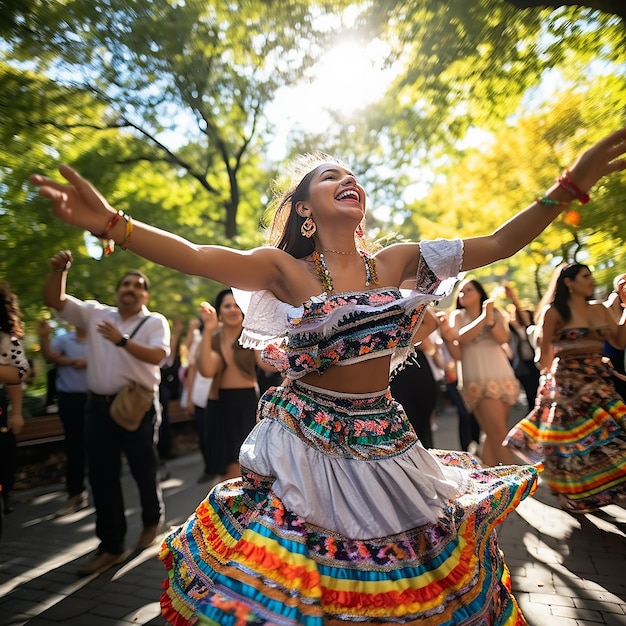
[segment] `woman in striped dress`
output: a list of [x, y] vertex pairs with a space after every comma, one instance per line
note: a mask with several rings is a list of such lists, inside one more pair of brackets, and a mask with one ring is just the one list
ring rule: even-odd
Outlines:
[[616, 501], [626, 495], [626, 406], [614, 387], [610, 370], [602, 360], [604, 342], [610, 339], [613, 345], [623, 346], [626, 342], [625, 312], [618, 325], [603, 304], [588, 302], [594, 292], [594, 283], [589, 267], [576, 263], [560, 268], [552, 302], [544, 309], [541, 322], [540, 363], [542, 377], [535, 408], [509, 432], [505, 444], [519, 456], [529, 462], [544, 461], [545, 478], [552, 491], [558, 495], [562, 508], [573, 513], [586, 513]]

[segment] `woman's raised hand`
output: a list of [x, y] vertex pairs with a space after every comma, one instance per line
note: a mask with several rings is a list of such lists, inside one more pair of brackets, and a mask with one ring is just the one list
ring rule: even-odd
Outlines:
[[57, 272], [68, 271], [72, 264], [73, 258], [71, 251], [67, 250], [63, 250], [56, 253], [51, 257], [50, 261], [50, 265], [52, 270]]
[[569, 170], [571, 178], [582, 190], [587, 191], [597, 183], [603, 176], [626, 169], [626, 159], [624, 155], [626, 151], [626, 128], [622, 128], [599, 141], [581, 155]]
[[213, 333], [217, 329], [219, 325], [219, 319], [216, 310], [212, 305], [207, 302], [202, 302], [199, 309], [199, 313], [203, 323], [205, 332]]
[[58, 170], [69, 183], [62, 183], [38, 174], [34, 174], [29, 177], [29, 181], [39, 189], [39, 194], [52, 200], [53, 213], [56, 217], [73, 226], [87, 230], [98, 236], [104, 232], [108, 223], [115, 211], [93, 185], [83, 178], [74, 170], [66, 165], [61, 165]]

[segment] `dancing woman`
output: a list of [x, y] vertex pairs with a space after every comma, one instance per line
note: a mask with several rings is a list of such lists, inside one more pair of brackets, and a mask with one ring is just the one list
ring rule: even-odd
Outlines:
[[[117, 213], [91, 185], [67, 165], [59, 168], [69, 185], [35, 174], [30, 179], [52, 203], [54, 215], [75, 226], [98, 234], [153, 261], [189, 274], [204, 276], [252, 293], [244, 321], [242, 345], [262, 350], [264, 359], [285, 374], [285, 384], [269, 390], [259, 401], [257, 425], [241, 447], [241, 477], [215, 486], [188, 521], [167, 537], [160, 557], [171, 571], [161, 601], [163, 614], [172, 624], [218, 623], [331, 625], [336, 623], [461, 624], [524, 624], [510, 589], [509, 574], [497, 545], [495, 526], [534, 488], [537, 472], [534, 467], [504, 466], [483, 470], [465, 453], [432, 453], [424, 449], [389, 389], [390, 370], [399, 367], [418, 339], [425, 306], [444, 297], [459, 273], [509, 257], [539, 234], [572, 199], [587, 200], [587, 192], [603, 175], [626, 169], [626, 128], [595, 144], [540, 198], [489, 235], [475, 238], [395, 244], [369, 255], [360, 236], [366, 208], [366, 193], [348, 168], [325, 155], [302, 159], [277, 201], [268, 246], [245, 252], [215, 245], [199, 245]], [[405, 297], [398, 288], [411, 279], [414, 290]]]
[[214, 457], [213, 463], [218, 476], [227, 479], [241, 476], [238, 460], [241, 445], [255, 424], [256, 407], [258, 402], [257, 363], [256, 353], [252, 350], [243, 348], [239, 342], [243, 327], [243, 315], [233, 296], [231, 289], [224, 289], [217, 294], [214, 308], [207, 301], [201, 304], [200, 313], [203, 324], [203, 337], [198, 349], [197, 364], [199, 372], [204, 376], [212, 379], [207, 408], [207, 423], [206, 436], [213, 440], [205, 442]]
[[515, 459], [509, 450], [503, 447], [502, 443], [508, 431], [507, 422], [510, 408], [517, 400], [519, 393], [519, 383], [502, 347], [509, 339], [508, 321], [501, 311], [495, 308], [493, 300], [489, 299], [482, 285], [476, 279], [465, 279], [458, 288], [457, 308], [450, 314], [450, 329], [457, 334], [460, 350], [459, 387], [468, 409], [476, 418], [485, 436], [482, 446], [481, 459], [487, 466], [499, 463], [515, 464]]
[[559, 269], [552, 301], [541, 313], [540, 361], [542, 380], [534, 410], [510, 431], [505, 443], [515, 453], [528, 462], [544, 461], [546, 481], [553, 492], [558, 493], [562, 508], [573, 513], [587, 513], [626, 496], [626, 406], [614, 387], [610, 370], [603, 361], [603, 347], [606, 340], [623, 348], [626, 343], [626, 311], [617, 324], [604, 304], [588, 302], [594, 292], [594, 283], [590, 270], [586, 265], [575, 263]]

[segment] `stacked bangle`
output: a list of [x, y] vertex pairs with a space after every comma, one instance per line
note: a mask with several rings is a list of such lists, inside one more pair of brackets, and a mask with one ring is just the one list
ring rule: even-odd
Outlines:
[[101, 235], [98, 235], [99, 238], [103, 239], [107, 238], [110, 231], [124, 214], [124, 211], [118, 210], [109, 221], [106, 226], [105, 229]]
[[587, 204], [590, 200], [590, 196], [579, 187], [571, 178], [569, 170], [566, 170], [565, 173], [560, 176], [558, 180], [558, 184], [573, 197], [578, 200], [582, 204]]
[[133, 230], [133, 226], [132, 219], [130, 215], [124, 214], [124, 218], [126, 222], [125, 229], [125, 235], [123, 240], [120, 245], [121, 250], [126, 250], [129, 244]]
[[133, 229], [133, 225], [131, 216], [126, 214], [122, 210], [118, 210], [112, 217], [107, 224], [101, 235], [94, 235], [104, 240], [104, 254], [108, 255], [114, 252], [115, 246], [115, 239], [109, 238], [109, 234], [119, 220], [123, 218], [125, 221], [125, 234], [120, 246], [121, 249], [126, 250], [129, 244]]

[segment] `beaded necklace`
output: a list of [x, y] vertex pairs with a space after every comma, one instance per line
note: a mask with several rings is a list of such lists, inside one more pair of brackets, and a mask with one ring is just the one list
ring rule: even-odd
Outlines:
[[[332, 276], [325, 262], [324, 255], [316, 250], [314, 250], [311, 256], [323, 288], [325, 293], [330, 293], [334, 290]], [[371, 257], [363, 250], [357, 250], [364, 262], [366, 275], [365, 287], [369, 287], [373, 283], [378, 285], [378, 278], [375, 258]]]

